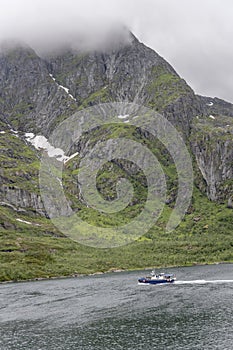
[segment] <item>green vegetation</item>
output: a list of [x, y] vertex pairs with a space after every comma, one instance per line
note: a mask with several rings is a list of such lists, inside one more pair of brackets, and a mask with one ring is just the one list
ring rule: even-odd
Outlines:
[[85, 108], [89, 106], [95, 105], [96, 104], [109, 102], [109, 93], [107, 87], [104, 87], [99, 90], [93, 93], [87, 98], [83, 101], [82, 100], [82, 104], [80, 108], [80, 109]]
[[159, 111], [163, 111], [166, 106], [170, 104], [183, 95], [189, 94], [191, 90], [184, 80], [180, 79], [180, 77], [175, 74], [169, 72], [162, 66], [156, 66], [152, 68], [151, 75], [151, 81], [147, 87], [147, 93], [150, 98], [149, 107], [154, 108]]
[[9, 209], [1, 208], [0, 217], [1, 217], [0, 226], [8, 221], [8, 229], [0, 228], [0, 262], [1, 266], [0, 273], [0, 281], [9, 280], [21, 280], [41, 277], [64, 276], [75, 274], [86, 274], [100, 271], [104, 272], [113, 269], [138, 269], [146, 267], [161, 266], [184, 265], [233, 261], [232, 210], [223, 205], [217, 205], [209, 201], [196, 190], [195, 191], [191, 211], [177, 229], [171, 233], [165, 233], [164, 228], [171, 210], [168, 206], [155, 226], [144, 236], [133, 243], [118, 248], [106, 249], [91, 248], [77, 243], [58, 234], [55, 229], [47, 219], [24, 216], [20, 215], [19, 218], [30, 221], [32, 225], [16, 221], [14, 212]]
[[[33, 208], [24, 212], [15, 210], [8, 206], [0, 206], [0, 281], [19, 280], [91, 273], [122, 269], [138, 269], [146, 267], [180, 265], [185, 265], [233, 261], [232, 209], [227, 208], [227, 203], [217, 204], [210, 201], [195, 187], [192, 201], [188, 212], [179, 226], [174, 232], [166, 233], [165, 228], [172, 211], [177, 190], [177, 174], [168, 152], [159, 142], [140, 134], [136, 128], [129, 126], [105, 126], [88, 135], [90, 149], [99, 139], [104, 140], [126, 136], [136, 141], [140, 139], [157, 157], [162, 167], [166, 177], [168, 190], [169, 205], [165, 205], [162, 215], [151, 230], [132, 243], [117, 248], [99, 249], [80, 244], [64, 236], [52, 225], [51, 221], [38, 215]], [[127, 178], [131, 183], [134, 189], [134, 196], [130, 204], [121, 212], [114, 214], [104, 215], [93, 209], [86, 207], [79, 196], [77, 185], [77, 179], [80, 159], [76, 157], [67, 163], [63, 173], [63, 181], [67, 197], [73, 204], [73, 208], [83, 220], [95, 226], [110, 227], [125, 224], [140, 213], [143, 208], [147, 194], [147, 186], [146, 179], [141, 170], [134, 168], [130, 162], [119, 160], [106, 163], [99, 172], [97, 178], [97, 188], [105, 200], [113, 200], [116, 196], [116, 181], [122, 177]], [[39, 158], [37, 153], [23, 141], [9, 132], [0, 136], [0, 150], [2, 170], [0, 175], [4, 177], [4, 184], [24, 189], [31, 193], [38, 193], [38, 182]], [[83, 236], [89, 233], [82, 231]], [[83, 143], [87, 135], [84, 135]]]
[[202, 139], [204, 135], [209, 135], [209, 140], [207, 140], [207, 142], [212, 143], [221, 138], [221, 141], [233, 140], [232, 134], [233, 126], [233, 122], [232, 117], [223, 116], [219, 116], [215, 115], [216, 116], [196, 116], [193, 121], [193, 126], [196, 132], [195, 133], [195, 137]]
[[33, 192], [38, 193], [38, 173], [40, 164], [39, 159], [39, 153], [37, 154], [33, 148], [28, 146], [24, 141], [15, 134], [8, 131], [6, 133], [1, 135], [0, 140], [1, 175], [4, 177], [4, 184], [6, 185], [15, 186], [20, 189], [27, 190]]
[[[0, 135], [0, 159], [1, 163], [0, 180], [4, 184], [0, 189], [0, 281], [20, 280], [91, 273], [122, 269], [138, 269], [147, 267], [200, 264], [218, 262], [233, 262], [233, 237], [232, 232], [233, 210], [227, 207], [227, 201], [220, 203], [213, 203], [195, 187], [192, 202], [183, 220], [174, 232], [167, 233], [165, 229], [174, 206], [178, 185], [176, 169], [170, 155], [164, 146], [150, 135], [144, 135], [136, 128], [123, 124], [117, 125], [106, 125], [93, 131], [91, 135], [84, 135], [78, 146], [92, 149], [97, 142], [122, 137], [141, 142], [156, 156], [165, 174], [167, 185], [167, 203], [160, 217], [150, 231], [132, 243], [117, 248], [99, 249], [83, 245], [66, 237], [54, 227], [51, 221], [37, 213], [35, 206], [31, 208], [21, 205], [27, 195], [39, 195], [38, 179], [40, 153], [17, 135], [9, 131]], [[66, 195], [74, 211], [86, 222], [95, 226], [110, 228], [128, 223], [142, 211], [147, 198], [147, 182], [142, 170], [136, 167], [131, 162], [119, 159], [106, 163], [99, 171], [97, 177], [97, 188], [102, 197], [109, 202], [117, 196], [116, 185], [117, 181], [122, 178], [129, 180], [134, 190], [134, 195], [129, 205], [120, 212], [107, 215], [86, 207], [79, 192], [77, 184], [80, 160], [77, 156], [67, 163], [63, 172], [63, 183]], [[129, 87], [133, 77], [116, 74], [112, 85], [102, 80], [101, 71], [96, 70], [92, 75], [97, 87], [95, 91], [87, 91], [88, 70], [93, 64], [83, 62], [86, 56], [70, 54], [66, 55], [65, 65], [61, 64], [56, 77], [57, 82], [67, 87], [73, 81], [72, 92], [77, 98], [79, 109], [103, 102], [111, 101], [111, 92], [121, 79], [128, 79]], [[145, 104], [154, 109], [162, 112], [180, 97], [193, 96], [193, 92], [182, 79], [162, 64], [153, 68], [143, 91], [147, 97]], [[228, 117], [211, 118], [207, 116], [195, 118], [190, 141], [203, 141], [203, 149], [212, 151], [213, 145], [232, 139], [232, 118]], [[37, 107], [33, 99], [24, 97], [26, 101], [15, 104], [11, 112], [11, 121], [14, 129], [26, 124], [25, 119]], [[69, 111], [61, 109], [61, 113], [50, 126], [50, 130], [77, 110], [77, 103], [69, 100]], [[8, 205], [5, 203], [7, 189], [21, 191], [21, 203]], [[200, 190], [206, 189], [204, 181], [196, 163], [194, 162], [196, 181]], [[223, 193], [232, 192], [233, 180], [227, 180], [221, 183]], [[83, 67], [87, 67], [87, 73], [77, 74]], [[82, 233], [84, 241], [88, 233], [84, 228]], [[2, 130], [8, 129], [5, 123], [0, 122]], [[33, 59], [34, 53], [29, 52], [28, 57]], [[47, 75], [48, 82], [52, 79]], [[26, 91], [25, 96], [31, 95]], [[75, 77], [74, 81], [68, 77]], [[227, 160], [226, 165], [231, 165]], [[0, 99], [0, 105], [4, 101]]]
[[12, 126], [16, 129], [18, 129], [21, 124], [22, 126], [22, 121], [25, 115], [25, 114], [29, 114], [34, 107], [32, 103], [23, 101], [17, 104], [16, 104], [12, 110], [12, 116], [11, 120]]

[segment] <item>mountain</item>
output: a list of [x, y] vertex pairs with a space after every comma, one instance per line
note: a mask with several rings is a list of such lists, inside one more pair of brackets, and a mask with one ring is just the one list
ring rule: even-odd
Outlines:
[[[0, 156], [1, 160], [0, 183], [0, 231], [3, 242], [2, 259], [5, 267], [11, 261], [10, 254], [18, 261], [23, 254], [26, 258], [24, 268], [28, 269], [28, 260], [34, 271], [25, 276], [22, 272], [17, 275], [15, 279], [70, 273], [76, 269], [70, 267], [65, 270], [42, 268], [40, 264], [44, 254], [36, 244], [28, 244], [33, 235], [43, 242], [48, 260], [53, 259], [50, 244], [54, 237], [59, 237], [64, 242], [68, 242], [54, 227], [48, 219], [40, 194], [38, 182], [38, 174], [40, 165], [41, 149], [47, 147], [47, 139], [57, 125], [78, 110], [101, 103], [110, 102], [133, 102], [153, 109], [168, 119], [182, 135], [192, 155], [195, 172], [195, 188], [193, 202], [184, 221], [194, 220], [197, 228], [188, 229], [200, 231], [205, 225], [199, 217], [197, 205], [205, 204], [207, 217], [216, 218], [215, 211], [221, 211], [228, 223], [221, 230], [228, 234], [232, 219], [233, 173], [233, 105], [217, 98], [197, 96], [192, 89], [162, 57], [139, 41], [134, 35], [129, 33], [130, 41], [102, 50], [92, 52], [66, 47], [40, 56], [31, 48], [21, 43], [3, 43], [0, 48]], [[108, 199], [115, 197], [114, 181], [125, 174], [135, 183], [139, 193], [131, 204], [132, 210], [138, 210], [145, 198], [146, 184], [142, 174], [130, 164], [117, 160], [114, 164], [108, 164], [102, 173], [98, 177], [100, 191]], [[158, 157], [163, 167], [169, 185], [167, 195], [168, 211], [172, 209], [177, 191], [177, 177], [169, 152], [160, 144], [151, 139], [150, 135], [140, 135], [140, 131], [127, 127], [123, 133], [136, 140], [140, 137]], [[93, 221], [97, 220], [93, 213], [89, 214], [77, 191], [76, 177], [79, 161], [74, 158], [67, 163], [65, 173], [64, 186], [71, 205]], [[102, 128], [93, 137], [98, 141], [112, 137], [111, 131]], [[76, 147], [76, 151], [84, 148], [87, 144], [87, 134]], [[81, 271], [99, 270], [94, 258], [94, 267]], [[11, 279], [15, 272], [11, 272], [1, 279]], [[103, 269], [115, 267], [114, 263], [105, 264]], [[147, 235], [146, 240], [154, 240], [156, 236]], [[143, 260], [138, 266], [144, 266], [150, 263]], [[215, 235], [221, 222], [219, 220], [215, 227]], [[163, 222], [158, 224], [159, 230], [165, 226]], [[111, 220], [123, 220], [126, 217], [119, 217]], [[195, 261], [194, 254], [187, 262]], [[129, 265], [122, 263], [122, 267], [133, 266]], [[143, 243], [139, 255], [144, 250]], [[219, 259], [229, 260], [229, 256]], [[112, 169], [115, 173], [110, 175]]]

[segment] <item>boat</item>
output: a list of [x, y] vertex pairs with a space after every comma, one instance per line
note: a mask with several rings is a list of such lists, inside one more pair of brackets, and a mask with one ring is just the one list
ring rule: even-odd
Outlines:
[[156, 274], [153, 270], [150, 275], [151, 276], [142, 277], [138, 279], [138, 283], [141, 284], [170, 284], [175, 282], [176, 278], [176, 277], [174, 274], [170, 273], [162, 273]]

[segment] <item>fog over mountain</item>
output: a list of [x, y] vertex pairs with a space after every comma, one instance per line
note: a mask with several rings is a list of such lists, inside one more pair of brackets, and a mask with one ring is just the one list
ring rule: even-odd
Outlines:
[[53, 0], [18, 0], [0, 0], [1, 9], [0, 16], [0, 39], [16, 38], [25, 41], [39, 51], [68, 42], [74, 44], [81, 43], [84, 48], [98, 48], [108, 40], [110, 31], [114, 32], [119, 25], [126, 25], [142, 41], [157, 51], [171, 63], [182, 77], [184, 77], [197, 93], [204, 95], [221, 97], [229, 101], [233, 101], [232, 93], [233, 83], [231, 76], [233, 56], [232, 42], [233, 34], [233, 3], [229, 0], [194, 0], [105, 0], [61, 0], [57, 1]]

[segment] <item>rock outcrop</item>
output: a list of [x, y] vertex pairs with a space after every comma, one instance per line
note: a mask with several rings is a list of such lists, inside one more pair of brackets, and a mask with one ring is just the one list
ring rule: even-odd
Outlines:
[[56, 123], [56, 120], [71, 114], [77, 107], [75, 100], [57, 83], [53, 79], [48, 70], [47, 65], [31, 48], [19, 44], [14, 46], [6, 47], [0, 51], [0, 112], [1, 120], [5, 121], [13, 129], [27, 132], [32, 131], [36, 133], [40, 133], [47, 135], [52, 131]]
[[208, 197], [212, 200], [224, 201], [231, 198], [233, 194], [233, 117], [226, 117], [215, 114], [215, 117], [212, 115], [200, 118], [199, 116], [193, 121], [193, 125], [191, 137], [191, 145], [197, 164], [206, 183], [206, 189]]

